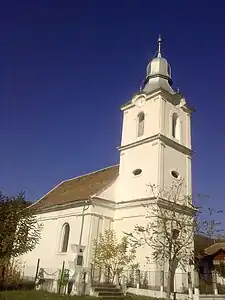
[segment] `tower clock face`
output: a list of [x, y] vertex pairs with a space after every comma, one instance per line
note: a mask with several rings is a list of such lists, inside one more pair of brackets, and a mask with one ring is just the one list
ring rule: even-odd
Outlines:
[[137, 106], [141, 107], [142, 106], [144, 105], [146, 101], [144, 97], [139, 97], [141, 98], [137, 99]]
[[146, 101], [145, 96], [141, 95], [139, 97], [135, 97], [132, 101], [135, 106], [140, 107], [144, 105]]

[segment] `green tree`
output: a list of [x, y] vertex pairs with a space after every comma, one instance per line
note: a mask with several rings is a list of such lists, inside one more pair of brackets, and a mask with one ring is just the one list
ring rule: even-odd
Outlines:
[[36, 211], [30, 206], [29, 208], [30, 202], [26, 201], [23, 193], [18, 194], [17, 196], [9, 197], [6, 196], [1, 193], [0, 196], [0, 280], [4, 280], [5, 271], [10, 262], [11, 259], [22, 255], [34, 249], [40, 238], [41, 231], [42, 225], [38, 223], [35, 215]]
[[117, 240], [115, 231], [111, 230], [105, 230], [104, 234], [100, 234], [98, 239], [95, 239], [93, 243], [94, 247], [93, 246], [92, 264], [94, 269], [104, 269], [107, 273], [108, 281], [112, 281], [117, 273], [118, 277], [123, 271], [124, 267], [126, 267], [133, 262], [136, 256], [136, 250], [130, 247], [128, 242], [127, 237], [123, 236], [121, 240]]

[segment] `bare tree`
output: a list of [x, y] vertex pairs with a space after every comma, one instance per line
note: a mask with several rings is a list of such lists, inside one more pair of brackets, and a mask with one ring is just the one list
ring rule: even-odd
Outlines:
[[167, 284], [167, 299], [169, 299], [171, 294], [174, 290], [174, 280], [175, 272], [178, 267], [186, 271], [189, 266], [195, 267], [196, 261], [196, 253], [194, 250], [194, 238], [196, 234], [203, 234], [208, 237], [216, 239], [223, 230], [219, 227], [220, 223], [215, 220], [215, 214], [221, 213], [221, 211], [208, 208], [207, 218], [201, 218], [201, 211], [200, 207], [193, 206], [191, 196], [185, 194], [185, 188], [183, 179], [174, 182], [167, 188], [160, 190], [154, 185], [148, 185], [152, 191], [154, 200], [149, 203], [144, 205], [149, 222], [144, 226], [136, 225], [132, 233], [126, 233], [132, 246], [138, 247], [148, 245], [150, 250], [150, 255], [145, 259], [149, 260], [153, 259], [158, 266], [168, 270]]
[[[197, 209], [195, 217], [196, 219], [196, 224], [195, 233], [201, 235], [202, 235], [210, 239], [213, 244], [219, 240], [225, 239], [224, 238], [224, 228], [222, 222], [217, 219], [221, 218], [219, 217], [223, 212], [223, 211], [214, 207], [205, 207], [205, 208], [198, 204], [200, 198], [202, 203], [206, 197], [207, 196], [198, 195], [198, 200], [195, 205], [196, 209]], [[208, 196], [207, 199], [209, 198]]]
[[173, 183], [168, 189], [160, 190], [155, 186], [149, 185], [153, 193], [155, 200], [144, 206], [150, 221], [144, 226], [136, 225], [132, 233], [127, 233], [131, 244], [137, 247], [147, 245], [151, 248], [150, 255], [146, 258], [149, 260], [153, 259], [157, 265], [168, 270], [167, 285], [167, 298], [169, 299], [172, 291], [174, 290], [174, 278], [176, 269], [180, 267], [185, 270], [194, 256], [194, 234], [196, 226], [195, 214], [197, 210], [193, 206], [191, 196], [183, 194], [183, 181], [181, 180]]

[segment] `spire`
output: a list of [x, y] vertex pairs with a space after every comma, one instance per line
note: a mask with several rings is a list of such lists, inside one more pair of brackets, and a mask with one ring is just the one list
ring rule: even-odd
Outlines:
[[162, 57], [161, 52], [161, 47], [162, 39], [160, 34], [159, 34], [157, 42], [158, 46], [157, 56], [158, 58]]
[[157, 50], [156, 55], [149, 63], [147, 67], [147, 72], [145, 82], [144, 82], [142, 90], [148, 92], [148, 93], [160, 88], [162, 88], [170, 93], [174, 93], [172, 86], [171, 69], [169, 64], [166, 59], [162, 57], [161, 48], [162, 44], [162, 40], [161, 35], [158, 36], [157, 45]]

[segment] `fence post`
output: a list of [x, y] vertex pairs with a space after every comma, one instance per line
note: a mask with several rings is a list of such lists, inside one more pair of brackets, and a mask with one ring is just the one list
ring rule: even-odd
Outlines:
[[164, 297], [163, 298], [164, 294], [164, 270], [161, 270], [160, 273], [160, 294], [162, 300]]
[[34, 283], [36, 283], [38, 275], [40, 264], [40, 258], [38, 258], [36, 269], [35, 278]]
[[64, 275], [65, 261], [63, 261], [63, 263], [61, 273], [59, 285], [58, 293], [60, 294], [61, 290], [62, 280]]
[[173, 300], [176, 300], [176, 283], [177, 285], [176, 278], [176, 274], [174, 274], [173, 288], [172, 292], [173, 290]]
[[164, 290], [164, 270], [161, 270], [160, 273], [160, 291], [163, 292]]
[[100, 281], [100, 283], [105, 283], [106, 282], [105, 273], [105, 268], [101, 268]]
[[194, 270], [194, 296], [195, 294], [194, 298], [196, 299], [199, 299], [199, 275], [197, 271], [198, 270]]
[[126, 278], [124, 274], [123, 273], [121, 281], [122, 291], [126, 297], [126, 289], [127, 291], [126, 282]]
[[140, 271], [141, 270], [137, 269], [136, 274], [136, 285], [137, 291], [140, 287]]
[[191, 272], [189, 272], [187, 273], [188, 277], [188, 290], [189, 298], [192, 299], [193, 298], [193, 294], [192, 283]]
[[215, 296], [216, 295], [218, 294], [217, 283], [216, 273], [215, 270], [212, 270], [212, 280], [214, 292]]

